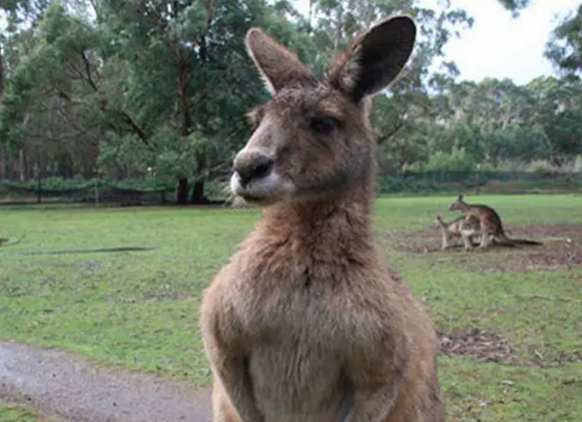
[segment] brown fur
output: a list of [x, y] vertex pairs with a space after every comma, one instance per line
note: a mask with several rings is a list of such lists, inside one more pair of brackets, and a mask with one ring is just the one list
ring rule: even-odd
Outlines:
[[441, 249], [445, 250], [449, 248], [451, 239], [458, 238], [462, 239], [466, 250], [476, 245], [473, 242], [474, 238], [478, 237], [481, 231], [479, 219], [475, 217], [471, 216], [466, 217], [462, 216], [455, 219], [449, 223], [445, 222], [439, 214], [429, 227], [440, 229], [442, 237], [442, 245]]
[[528, 245], [541, 245], [541, 243], [524, 239], [511, 239], [505, 234], [501, 219], [498, 213], [492, 208], [486, 205], [478, 204], [469, 204], [464, 201], [464, 195], [459, 195], [455, 202], [449, 206], [449, 211], [461, 211], [464, 216], [471, 216], [479, 219], [481, 227], [481, 240], [480, 247], [485, 248], [494, 243], [505, 246], [514, 246], [519, 244]]
[[316, 82], [294, 58], [259, 29], [252, 29], [246, 39], [250, 53], [273, 93], [272, 100], [249, 113], [257, 128], [245, 147], [237, 155], [230, 187], [250, 204], [262, 208], [264, 218], [213, 280], [204, 295], [200, 313], [202, 338], [213, 373], [213, 421], [219, 422], [341, 422], [347, 418], [350, 422], [444, 422], [444, 415], [436, 368], [438, 341], [430, 319], [408, 288], [390, 272], [373, 237], [371, 225], [376, 169], [376, 147], [367, 117], [368, 99], [394, 79], [410, 55], [416, 32], [411, 18], [398, 17], [381, 22], [358, 39], [347, 51], [358, 51], [355, 55], [347, 53], [339, 58], [326, 79]]

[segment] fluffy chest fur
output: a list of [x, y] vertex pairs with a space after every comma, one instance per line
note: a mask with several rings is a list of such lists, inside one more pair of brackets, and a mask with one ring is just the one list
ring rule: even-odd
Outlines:
[[[286, 289], [261, 296], [260, 303], [254, 308], [254, 312], [246, 314], [245, 323], [242, 327], [242, 333], [252, 331], [254, 340], [248, 351], [248, 369], [258, 407], [270, 420], [294, 420], [302, 415], [303, 420], [308, 415], [319, 415], [323, 412], [328, 414], [331, 421], [337, 418], [343, 395], [345, 394], [342, 370], [344, 359], [343, 346], [350, 341], [350, 332], [344, 328], [347, 324], [337, 324], [339, 315], [327, 302], [326, 292], [317, 292], [318, 280], [306, 281], [304, 275]], [[247, 301], [256, 302], [256, 298], [250, 291], [248, 298], [242, 291], [239, 304]], [[281, 419], [282, 413], [287, 413], [290, 419], [285, 418]]]
[[[282, 241], [276, 246], [273, 239], [251, 237], [218, 276], [209, 294], [220, 299], [221, 308], [215, 311], [228, 313], [228, 318], [237, 322], [224, 333], [229, 343], [241, 345], [247, 358], [248, 371], [258, 409], [271, 421], [338, 421], [348, 385], [345, 369], [347, 353], [359, 353], [364, 337], [372, 349], [385, 342], [387, 320], [391, 320], [394, 328], [402, 325], [400, 309], [390, 305], [395, 283], [381, 271], [380, 266], [362, 262], [348, 251], [331, 253], [309, 246], [302, 242]], [[391, 342], [386, 342], [388, 356]]]

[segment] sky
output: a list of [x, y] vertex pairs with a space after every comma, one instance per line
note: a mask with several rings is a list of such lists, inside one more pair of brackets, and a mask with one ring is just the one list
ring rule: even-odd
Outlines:
[[[543, 55], [545, 45], [553, 28], [559, 20], [580, 5], [581, 0], [533, 0], [533, 4], [521, 13], [519, 18], [513, 19], [510, 13], [501, 6], [497, 0], [451, 0], [452, 7], [465, 9], [475, 20], [473, 27], [461, 33], [461, 38], [450, 40], [445, 49], [446, 60], [453, 60], [461, 72], [460, 79], [479, 81], [487, 77], [500, 79], [509, 78], [518, 84], [526, 84], [538, 76], [556, 74], [551, 64]], [[306, 14], [308, 7], [308, 0], [293, 0], [297, 8]], [[438, 0], [419, 0], [420, 5], [438, 8]]]

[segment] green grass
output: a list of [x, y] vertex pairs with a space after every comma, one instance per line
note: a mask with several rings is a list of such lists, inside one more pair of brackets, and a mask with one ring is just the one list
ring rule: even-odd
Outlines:
[[0, 401], [0, 422], [42, 422], [35, 413], [19, 406], [5, 404]]
[[[113, 209], [20, 207], [0, 209], [0, 237], [16, 238], [26, 235], [20, 244], [0, 249], [0, 338], [70, 350], [102, 364], [116, 365], [186, 379], [197, 386], [209, 385], [209, 375], [198, 332], [198, 310], [202, 290], [260, 217], [255, 210], [234, 210], [179, 208]], [[440, 375], [450, 421], [500, 422], [504, 421], [582, 421], [582, 363], [562, 359], [582, 350], [582, 271], [478, 273], [458, 264], [460, 254], [414, 254], [398, 251], [385, 240], [388, 233], [402, 234], [425, 229], [438, 213], [449, 219], [454, 216], [445, 209], [454, 200], [453, 196], [421, 198], [383, 197], [378, 200], [374, 223], [390, 261], [425, 304], [439, 329], [449, 332], [476, 326], [507, 338], [512, 348], [512, 359], [502, 364], [479, 362], [467, 356], [440, 356]], [[500, 212], [507, 226], [558, 223], [582, 223], [582, 196], [569, 195], [469, 196], [467, 201], [490, 204]], [[12, 254], [19, 251], [72, 249], [117, 246], [159, 246], [158, 250], [144, 252], [25, 256]], [[462, 258], [484, 260], [483, 256], [469, 255]]]

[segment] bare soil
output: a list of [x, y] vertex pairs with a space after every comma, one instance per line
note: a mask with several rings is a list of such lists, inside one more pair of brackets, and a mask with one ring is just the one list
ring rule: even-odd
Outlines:
[[[0, 343], [0, 398], [7, 402], [20, 404], [38, 411], [41, 417], [58, 422], [211, 422], [210, 389], [194, 389], [182, 382], [173, 381], [154, 376], [104, 368], [98, 368], [66, 352], [44, 349], [12, 343]], [[440, 350], [442, 354], [449, 354], [470, 356], [480, 361], [511, 364], [512, 350], [506, 339], [479, 329], [472, 328], [449, 334], [440, 333]], [[582, 354], [565, 354], [559, 357], [561, 361], [582, 361]], [[546, 366], [539, 362], [529, 362], [533, 366]]]
[[208, 390], [196, 390], [183, 383], [161, 379], [154, 376], [97, 368], [67, 353], [8, 343], [0, 343], [0, 398], [13, 402], [19, 402], [27, 407], [36, 409], [41, 416], [50, 420], [67, 421], [94, 422], [210, 422], [211, 416], [210, 394]]
[[[458, 245], [446, 250], [441, 250], [441, 238], [440, 231], [430, 229], [398, 235], [386, 236], [382, 239], [385, 245], [401, 251], [417, 254], [453, 254], [458, 264], [472, 270], [490, 272], [510, 272], [555, 271], [582, 267], [582, 225], [566, 224], [568, 225], [536, 225], [506, 228], [506, 234], [512, 239], [525, 239], [541, 242], [542, 246], [520, 245], [515, 247], [495, 246], [483, 250], [476, 248], [470, 251], [465, 251], [462, 247], [462, 240], [457, 240]], [[471, 255], [476, 253], [478, 257]]]
[[441, 354], [469, 355], [481, 361], [490, 362], [500, 362], [509, 358], [511, 354], [511, 349], [507, 340], [493, 334], [477, 329], [468, 329], [470, 330], [461, 331], [450, 334], [440, 334], [440, 350]]

